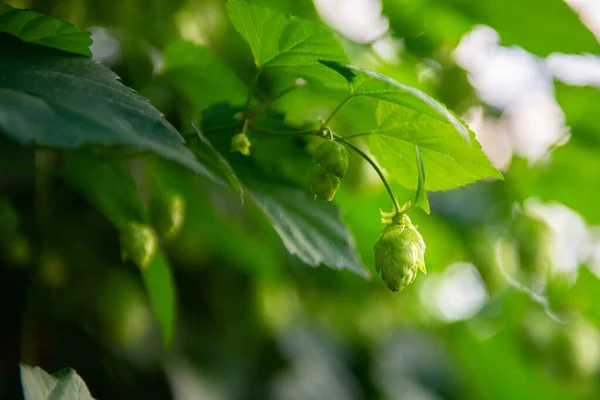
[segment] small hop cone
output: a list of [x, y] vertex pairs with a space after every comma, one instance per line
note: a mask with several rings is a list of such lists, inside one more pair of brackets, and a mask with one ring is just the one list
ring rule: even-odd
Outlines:
[[153, 229], [146, 225], [136, 222], [131, 222], [120, 236], [121, 248], [122, 257], [123, 261], [130, 259], [142, 269], [146, 268], [152, 260], [157, 250], [157, 239]]
[[169, 239], [173, 237], [180, 231], [185, 219], [185, 199], [179, 194], [170, 190], [162, 196], [152, 198], [150, 206], [150, 217], [153, 225], [161, 236], [166, 239]]
[[340, 181], [338, 177], [326, 171], [319, 165], [314, 165], [309, 171], [307, 175], [310, 188], [315, 195], [315, 196], [329, 201], [333, 200], [336, 192], [340, 185]]
[[230, 152], [238, 152], [246, 156], [250, 155], [250, 149], [252, 145], [248, 137], [245, 133], [238, 133], [232, 137], [231, 141], [231, 145]]
[[411, 222], [407, 215], [401, 214], [394, 217], [392, 222], [381, 232], [380, 237], [374, 248], [375, 254], [376, 269], [391, 291], [398, 292], [413, 282], [416, 277], [418, 269], [426, 273], [424, 261], [425, 245], [423, 238]]
[[348, 169], [349, 161], [349, 155], [345, 146], [337, 142], [332, 141], [328, 141], [321, 144], [316, 151], [316, 159], [318, 164], [326, 171], [336, 176], [340, 179], [344, 177]]

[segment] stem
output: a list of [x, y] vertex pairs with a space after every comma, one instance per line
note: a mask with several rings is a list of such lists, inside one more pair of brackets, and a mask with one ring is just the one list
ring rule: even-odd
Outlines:
[[249, 128], [250, 130], [255, 132], [273, 135], [282, 136], [302, 136], [314, 134], [320, 132], [317, 130], [311, 129], [295, 131], [278, 131], [252, 125], [250, 125]]
[[379, 176], [382, 182], [386, 188], [392, 200], [395, 209], [398, 214], [401, 209], [397, 199], [391, 189], [387, 181], [379, 167], [376, 164], [368, 155], [341, 136], [336, 134], [333, 135], [338, 141], [342, 142], [356, 152], [368, 162], [372, 166]]
[[354, 95], [350, 95], [341, 102], [333, 111], [325, 121], [322, 126], [326, 126], [331, 120], [339, 111], [342, 107], [354, 97]]

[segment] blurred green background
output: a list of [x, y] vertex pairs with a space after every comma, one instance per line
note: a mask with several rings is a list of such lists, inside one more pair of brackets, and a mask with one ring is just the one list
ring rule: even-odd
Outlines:
[[[415, 210], [411, 215], [427, 243], [426, 261], [428, 272], [399, 294], [390, 293], [374, 270], [373, 247], [381, 230], [379, 208], [389, 211], [389, 198], [377, 178], [357, 157], [336, 199], [355, 238], [357, 249], [374, 278], [365, 280], [349, 272], [307, 267], [286, 251], [267, 219], [248, 201], [240, 211], [239, 196], [169, 163], [157, 162], [153, 170], [161, 181], [185, 197], [186, 213], [182, 231], [166, 245], [178, 292], [176, 339], [171, 349], [164, 350], [137, 268], [121, 263], [117, 232], [110, 222], [72, 188], [57, 180], [40, 189], [30, 171], [14, 167], [40, 156], [2, 139], [0, 143], [0, 256], [4, 315], [0, 346], [0, 358], [40, 366], [50, 372], [69, 365], [79, 372], [97, 399], [600, 399], [600, 126], [598, 115], [600, 100], [600, 5], [588, 0], [253, 0], [297, 16], [324, 23], [337, 31], [354, 64], [380, 72], [429, 93], [467, 121], [493, 163], [505, 174], [505, 182], [480, 182], [457, 190], [430, 194], [431, 216]], [[116, 72], [125, 84], [145, 95], [181, 131], [189, 130], [185, 123], [216, 102], [235, 99], [238, 81], [249, 83], [255, 70], [249, 49], [229, 23], [223, 0], [14, 0], [6, 3], [54, 16], [93, 32], [93, 57]], [[326, 115], [338, 98], [334, 90], [307, 86], [282, 99], [277, 105], [291, 125]], [[335, 131], [359, 131], [362, 122], [349, 106], [336, 122]], [[18, 377], [4, 371], [2, 383], [8, 392]], [[208, 63], [214, 74], [200, 73], [198, 66]], [[272, 167], [287, 171], [284, 163]]]

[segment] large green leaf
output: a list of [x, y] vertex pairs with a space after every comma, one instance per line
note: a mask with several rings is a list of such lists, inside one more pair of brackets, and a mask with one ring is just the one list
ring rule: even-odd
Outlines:
[[84, 31], [72, 25], [57, 19], [46, 16], [29, 10], [17, 9], [7, 5], [0, 5], [0, 32], [6, 33], [16, 36], [25, 42], [33, 43], [69, 52], [88, 56], [92, 55], [90, 48], [92, 41], [90, 32]]
[[91, 59], [67, 55], [61, 52], [21, 42], [11, 37], [5, 36], [0, 38], [0, 131], [17, 142], [61, 148], [74, 148], [86, 145], [123, 145], [151, 151], [181, 164], [218, 182], [222, 182], [203, 166], [186, 146], [178, 133], [147, 100], [119, 82], [115, 74]]
[[[303, 149], [303, 144], [294, 143], [290, 137], [266, 137], [249, 134], [253, 143], [251, 158], [234, 153], [228, 153], [228, 160], [239, 177], [247, 197], [264, 213], [290, 253], [295, 255], [306, 264], [313, 266], [325, 265], [334, 269], [347, 269], [362, 276], [368, 276], [356, 253], [354, 240], [347, 228], [342, 222], [340, 209], [335, 204], [315, 200], [306, 187], [301, 186], [300, 181], [304, 181], [304, 173], [314, 161]], [[218, 105], [204, 112], [202, 127], [209, 132], [211, 127], [226, 125], [234, 121], [233, 116], [239, 108]], [[258, 119], [259, 124], [269, 121], [268, 126], [276, 129], [287, 130], [283, 123], [283, 117], [273, 112]], [[225, 154], [231, 136], [235, 131], [215, 134], [210, 136], [215, 146]]]
[[312, 266], [318, 266], [322, 264], [334, 269], [347, 269], [364, 277], [368, 275], [356, 253], [354, 240], [349, 232], [348, 228], [341, 221], [341, 211], [336, 205], [322, 201], [317, 201], [304, 189], [289, 183], [273, 181], [246, 173], [242, 179], [247, 189], [248, 197], [252, 199], [267, 217], [281, 238], [288, 251], [296, 256], [305, 263]]
[[66, 368], [58, 371], [52, 375], [49, 374], [39, 367], [32, 367], [22, 364], [20, 367], [21, 378], [24, 400], [94, 400], [82, 378], [71, 368]]
[[227, 7], [230, 19], [236, 29], [250, 46], [257, 67], [294, 66], [301, 66], [315, 65], [321, 60], [344, 62], [349, 61], [341, 45], [333, 36], [331, 31], [324, 27], [308, 21], [295, 18], [260, 5], [253, 5], [243, 0], [230, 0]]
[[473, 134], [464, 123], [434, 99], [417, 89], [403, 85], [389, 78], [373, 72], [350, 66], [327, 64], [346, 75], [350, 82], [350, 98], [366, 97], [377, 100], [376, 115], [376, 126], [366, 135], [369, 148], [381, 166], [385, 169], [392, 179], [411, 189], [416, 189], [419, 173], [415, 151], [415, 144], [419, 147], [426, 178], [425, 189], [432, 191], [452, 189], [487, 177], [502, 178], [501, 174], [491, 163], [481, 149]]
[[419, 172], [414, 149], [415, 143], [419, 147], [426, 177], [425, 188], [431, 191], [452, 189], [488, 177], [502, 178], [500, 174], [492, 165], [471, 133], [471, 145], [457, 134], [452, 126], [437, 119], [429, 118], [422, 114], [387, 102], [380, 102], [377, 109], [377, 126], [366, 139], [372, 153], [391, 178], [409, 188], [416, 189]]
[[589, 52], [598, 54], [600, 50], [600, 45], [594, 35], [582, 22], [578, 16], [564, 0], [454, 0], [475, 23], [488, 25], [499, 33], [505, 46], [517, 45], [537, 55], [546, 56], [554, 52], [571, 53], [576, 54]]
[[[104, 161], [82, 154], [71, 154], [63, 171], [63, 176], [109, 219], [121, 232], [126, 231], [132, 222], [141, 224], [145, 226], [148, 222], [148, 217], [139, 197], [135, 181], [122, 163]], [[140, 268], [152, 311], [162, 331], [165, 345], [169, 346], [172, 342], [175, 328], [176, 310], [176, 298], [174, 284], [167, 259], [161, 249], [157, 248], [149, 264]]]
[[191, 125], [197, 135], [199, 143], [197, 150], [197, 155], [202, 155], [205, 160], [206, 164], [211, 165], [213, 171], [219, 171], [223, 179], [228, 182], [231, 187], [243, 198], [243, 189], [239, 180], [232, 167], [226, 159], [211, 143], [201, 131], [197, 127], [193, 121]]

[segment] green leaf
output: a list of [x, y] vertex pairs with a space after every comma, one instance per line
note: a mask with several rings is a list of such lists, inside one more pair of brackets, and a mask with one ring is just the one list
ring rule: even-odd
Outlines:
[[198, 128], [192, 120], [191, 125], [197, 135], [199, 140], [203, 147], [209, 162], [212, 162], [214, 169], [218, 170], [222, 174], [224, 178], [236, 192], [238, 192], [241, 198], [243, 198], [243, 189], [239, 180], [233, 169], [229, 163], [214, 147], [210, 142]]
[[159, 249], [148, 266], [142, 269], [141, 272], [144, 284], [150, 303], [151, 309], [157, 321], [163, 335], [163, 339], [165, 346], [170, 347], [173, 342], [175, 331], [177, 314], [176, 293], [170, 266], [164, 252]]
[[[304, 149], [304, 142], [298, 143], [289, 137], [264, 136], [250, 133], [253, 143], [252, 153], [250, 157], [229, 153], [228, 159], [245, 189], [246, 196], [264, 213], [290, 253], [295, 255], [306, 264], [313, 266], [324, 264], [333, 269], [347, 269], [361, 276], [369, 277], [356, 253], [354, 240], [346, 226], [341, 220], [341, 211], [335, 204], [314, 200], [307, 187], [300, 186], [299, 181], [305, 182], [305, 172], [314, 161]], [[231, 121], [238, 108], [222, 105], [216, 105], [204, 113], [201, 126], [208, 131], [212, 127], [224, 125]], [[265, 124], [264, 120], [269, 121], [267, 127], [284, 131], [291, 129], [283, 124], [283, 116], [272, 112], [267, 112], [256, 122]], [[211, 137], [216, 148], [222, 150], [228, 148], [232, 132], [219, 132]]]
[[419, 169], [414, 156], [414, 146], [418, 144], [427, 180], [424, 188], [430, 191], [446, 190], [489, 177], [502, 178], [501, 174], [495, 169], [482, 151], [480, 146], [471, 132], [471, 145], [455, 132], [454, 126], [442, 121], [388, 102], [380, 102], [377, 109], [377, 126], [366, 139], [372, 153], [380, 164], [388, 173], [392, 179], [411, 189], [417, 189]]
[[333, 269], [347, 269], [363, 277], [369, 277], [356, 253], [354, 240], [345, 224], [341, 222], [341, 211], [336, 205], [323, 201], [314, 200], [307, 190], [288, 183], [271, 180], [251, 174], [244, 174], [243, 182], [247, 190], [248, 197], [253, 200], [269, 220], [281, 238], [287, 250], [308, 265], [317, 266], [323, 264]]
[[147, 100], [119, 82], [114, 73], [91, 59], [65, 55], [56, 51], [21, 42], [9, 37], [2, 37], [0, 43], [0, 131], [15, 141], [59, 148], [74, 148], [86, 145], [123, 145], [153, 151], [217, 182], [222, 182], [203, 166], [185, 145], [180, 135]]
[[540, 56], [546, 56], [554, 52], [577, 54], [588, 52], [598, 54], [600, 50], [600, 46], [593, 34], [583, 23], [571, 7], [563, 0], [454, 0], [472, 20], [474, 24], [486, 24], [496, 30], [502, 38], [501, 43], [506, 46], [518, 45], [528, 51]]
[[92, 44], [91, 33], [80, 29], [70, 24], [57, 19], [40, 14], [29, 10], [17, 9], [7, 5], [0, 5], [0, 32], [8, 33], [17, 37], [23, 41], [82, 55], [87, 56], [93, 56], [89, 47]]
[[353, 71], [356, 75], [350, 78], [350, 98], [365, 97], [374, 99], [377, 103], [376, 112], [376, 125], [366, 137], [371, 152], [393, 180], [411, 189], [417, 189], [419, 169], [414, 156], [414, 146], [418, 145], [427, 181], [424, 189], [431, 191], [446, 190], [489, 177], [502, 179], [500, 172], [490, 163], [473, 134], [463, 122], [435, 100], [417, 89], [403, 85], [383, 75], [351, 66], [337, 66]]
[[208, 48], [189, 42], [178, 40], [169, 43], [163, 54], [165, 65], [165, 71], [156, 78], [160, 81], [168, 81], [175, 87], [177, 91], [185, 96], [191, 104], [194, 110], [199, 113], [211, 104], [226, 101], [242, 104], [245, 100], [248, 90], [246, 84], [238, 78], [232, 70]]
[[319, 60], [335, 61], [344, 63], [349, 61], [341, 45], [333, 36], [330, 30], [324, 27], [305, 20], [298, 19], [260, 5], [253, 5], [243, 0], [229, 0], [227, 8], [231, 22], [247, 43], [249, 44], [257, 67], [294, 66], [306, 66], [318, 64]]
[[[129, 172], [122, 163], [111, 163], [81, 154], [71, 154], [63, 171], [63, 176], [109, 219], [121, 232], [126, 232], [132, 223], [147, 227], [148, 216], [140, 200], [135, 182]], [[160, 248], [156, 248], [153, 255], [146, 265], [139, 265], [152, 310], [162, 332], [165, 346], [171, 346], [175, 329], [176, 305], [174, 283], [169, 271], [170, 267], [164, 254]]]
[[52, 375], [49, 374], [39, 367], [32, 367], [20, 364], [21, 381], [23, 392], [24, 400], [94, 400], [82, 378], [72, 368], [66, 368], [58, 371]]

